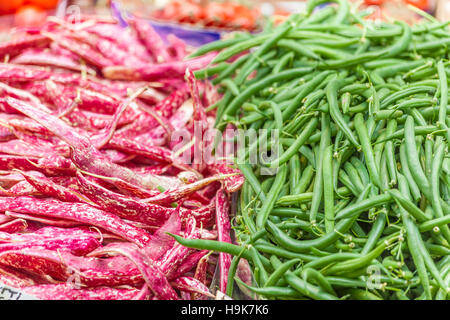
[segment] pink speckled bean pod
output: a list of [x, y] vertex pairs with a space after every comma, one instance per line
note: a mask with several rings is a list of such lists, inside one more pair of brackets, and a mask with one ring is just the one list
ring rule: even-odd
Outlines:
[[144, 255], [137, 247], [127, 246], [120, 244], [111, 244], [108, 246], [103, 248], [98, 252], [105, 253], [114, 253], [122, 255], [126, 257], [132, 261], [142, 274], [142, 276], [150, 289], [157, 298], [164, 300], [178, 300], [178, 296], [158, 266]]
[[116, 80], [137, 80], [152, 81], [164, 78], [183, 78], [186, 70], [188, 68], [194, 71], [206, 67], [216, 54], [214, 53], [210, 53], [199, 58], [195, 58], [184, 61], [175, 61], [158, 64], [150, 64], [144, 67], [138, 67], [134, 68], [123, 66], [110, 66], [102, 69], [102, 73], [106, 78]]
[[198, 181], [175, 188], [171, 188], [151, 198], [146, 199], [142, 200], [149, 203], [164, 205], [169, 205], [173, 202], [177, 201], [203, 188], [213, 182], [225, 179], [230, 175], [214, 175], [216, 176], [211, 176]]
[[157, 63], [167, 62], [171, 60], [170, 55], [162, 39], [150, 24], [149, 22], [137, 18], [133, 18], [128, 20], [128, 22], [131, 27], [136, 33], [141, 42], [144, 44], [148, 51], [153, 57]]
[[192, 277], [184, 276], [176, 279], [171, 282], [174, 288], [192, 293], [196, 293], [208, 297], [212, 298], [215, 296], [210, 292], [209, 288], [200, 281]]
[[13, 211], [64, 219], [75, 221], [99, 227], [138, 245], [143, 246], [151, 240], [150, 235], [141, 229], [137, 228], [125, 223], [118, 217], [110, 213], [98, 209], [83, 203], [68, 203], [50, 199], [40, 199], [29, 197], [0, 197], [0, 211]]
[[131, 300], [139, 294], [139, 290], [134, 288], [111, 288], [107, 287], [89, 288], [75, 288], [70, 284], [63, 283], [65, 284], [45, 284], [23, 287], [22, 291], [35, 297], [44, 300]]
[[28, 65], [33, 65], [47, 67], [54, 67], [74, 71], [81, 72], [84, 70], [89, 74], [96, 74], [95, 70], [89, 67], [82, 66], [77, 59], [73, 59], [72, 57], [66, 55], [62, 55], [51, 51], [47, 49], [30, 48], [22, 52], [11, 60], [11, 63], [17, 64]]
[[245, 180], [244, 176], [241, 173], [239, 169], [234, 168], [230, 165], [225, 162], [217, 162], [208, 166], [211, 171], [217, 174], [235, 174], [223, 180], [224, 188], [226, 192], [231, 193], [238, 191], [242, 186]]
[[33, 67], [20, 65], [16, 64], [6, 63], [0, 63], [0, 81], [5, 81], [7, 82], [12, 80], [12, 78], [14, 82], [24, 82], [29, 81], [44, 80], [49, 78], [53, 74], [49, 69], [40, 67]]
[[53, 238], [48, 237], [42, 238], [37, 238], [23, 242], [16, 242], [4, 243], [0, 244], [0, 252], [3, 252], [13, 250], [21, 250], [27, 248], [40, 249], [55, 250], [64, 250], [69, 252], [77, 256], [82, 256], [92, 251], [100, 246], [100, 242], [94, 237], [90, 236], [64, 236], [60, 235], [60, 236]]
[[136, 221], [155, 226], [162, 225], [170, 216], [175, 209], [163, 207], [158, 205], [147, 204], [129, 197], [113, 192], [84, 177], [81, 173], [77, 173], [77, 176], [80, 187], [84, 195], [97, 205], [97, 206], [106, 211], [111, 212], [125, 219]]
[[25, 220], [21, 219], [17, 219], [1, 224], [0, 225], [0, 231], [2, 232], [13, 233], [22, 231], [26, 230], [28, 226]]
[[[218, 233], [218, 241], [231, 243], [231, 239], [230, 235], [231, 227], [229, 216], [230, 207], [228, 198], [226, 194], [222, 188], [217, 192], [216, 199], [216, 225]], [[231, 255], [221, 252], [219, 254], [220, 276], [220, 281], [219, 290], [222, 292], [226, 292], [226, 289], [228, 277], [228, 273], [231, 263]]]
[[78, 193], [73, 190], [67, 188], [57, 184], [51, 180], [45, 177], [37, 177], [33, 175], [28, 174], [22, 171], [19, 171], [27, 181], [42, 194], [59, 199], [63, 201], [70, 202], [81, 202], [86, 201]]
[[16, 38], [16, 39], [5, 42], [0, 43], [0, 57], [2, 58], [7, 54], [10, 58], [20, 53], [24, 50], [28, 48], [34, 48], [46, 46], [50, 43], [50, 39], [47, 37], [39, 34], [37, 35], [32, 35], [21, 37]]

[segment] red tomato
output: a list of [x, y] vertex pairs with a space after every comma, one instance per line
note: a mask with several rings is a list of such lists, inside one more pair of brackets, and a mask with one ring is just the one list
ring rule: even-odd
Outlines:
[[251, 30], [255, 28], [255, 17], [253, 13], [249, 11], [243, 11], [238, 15], [236, 15], [232, 22], [234, 27], [243, 29], [247, 30]]
[[406, 0], [406, 2], [416, 7], [426, 11], [427, 10], [429, 9], [429, 1], [427, 0]]
[[175, 17], [178, 17], [180, 12], [180, 4], [177, 2], [173, 1], [169, 3], [160, 11], [158, 16], [163, 19], [167, 19], [167, 20], [171, 19], [175, 19]]
[[[221, 3], [220, 3], [210, 2], [205, 9], [205, 22], [206, 22], [210, 25], [212, 25], [218, 27], [222, 27], [226, 25], [227, 23], [227, 19], [231, 14], [231, 17], [234, 13], [234, 11], [231, 7], [231, 10], [227, 7]], [[232, 12], [227, 12], [227, 11], [231, 11]]]
[[14, 25], [22, 27], [31, 27], [38, 26], [45, 22], [47, 16], [46, 12], [38, 7], [31, 5], [26, 5], [19, 8], [16, 13], [14, 17]]
[[197, 23], [201, 22], [203, 18], [203, 11], [201, 7], [196, 3], [192, 1], [182, 1], [180, 7], [180, 12], [179, 12], [181, 19], [179, 20], [180, 22]]
[[365, 0], [365, 4], [368, 5], [379, 5], [383, 4], [384, 0]]
[[57, 8], [56, 7], [58, 3], [58, 0], [25, 0], [26, 2], [24, 3], [34, 5], [43, 9], [47, 9], [46, 10]]
[[14, 12], [23, 4], [24, 0], [0, 0], [0, 14], [9, 14]]

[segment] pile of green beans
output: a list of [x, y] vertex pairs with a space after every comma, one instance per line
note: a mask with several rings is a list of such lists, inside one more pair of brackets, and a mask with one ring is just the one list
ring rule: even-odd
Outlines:
[[[205, 45], [193, 57], [212, 51], [220, 51], [208, 68], [196, 71], [196, 78], [212, 80], [223, 94], [221, 100], [208, 108], [217, 112], [216, 128], [223, 129], [230, 123], [240, 129], [267, 129], [267, 134], [260, 134], [256, 140], [245, 141], [244, 150], [235, 162], [247, 179], [239, 194], [238, 213], [233, 222], [238, 244], [176, 238], [182, 244], [189, 247], [230, 253], [234, 256], [229, 277], [236, 280], [239, 287], [264, 299], [450, 299], [450, 156], [450, 108], [448, 104], [450, 72], [449, 52], [450, 36], [446, 23], [436, 21], [427, 16], [418, 25], [410, 26], [404, 22], [378, 23], [364, 20], [364, 12], [355, 11], [346, 0], [334, 0], [337, 5], [313, 10], [325, 0], [308, 1], [306, 13], [293, 15], [276, 27], [268, 25], [261, 34], [239, 36]], [[280, 135], [277, 157], [268, 162], [258, 159], [257, 164], [249, 162], [249, 156], [276, 129]], [[253, 271], [254, 283], [245, 283], [235, 277], [236, 266], [240, 258], [248, 259]], [[275, 176], [261, 174], [264, 168], [277, 169]], [[235, 288], [231, 284], [227, 293], [231, 295]]]

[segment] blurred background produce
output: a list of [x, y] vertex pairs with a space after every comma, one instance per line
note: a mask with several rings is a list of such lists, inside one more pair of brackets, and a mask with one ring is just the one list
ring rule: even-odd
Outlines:
[[10, 26], [11, 22], [14, 26], [27, 27], [41, 25], [49, 14], [53, 14], [58, 4], [59, 0], [2, 0], [0, 3], [0, 15], [11, 15], [3, 20]]
[[[192, 28], [196, 30], [214, 30], [221, 33], [238, 30], [243, 30], [255, 32], [261, 29], [267, 16], [278, 21], [293, 12], [300, 12], [304, 10], [306, 1], [298, 0], [286, 0], [282, 1], [270, 0], [118, 0], [0, 0], [0, 28], [4, 29], [12, 26], [25, 27], [37, 26], [41, 25], [47, 16], [63, 12], [74, 5], [79, 6], [83, 12], [95, 10], [96, 14], [114, 14], [114, 9], [148, 19], [161, 26], [166, 24]], [[411, 5], [435, 16], [440, 20], [450, 20], [450, 0], [354, 0], [354, 4], [370, 9], [373, 13], [367, 18], [378, 20], [400, 19], [413, 23], [421, 16], [411, 10], [407, 10], [406, 6]], [[161, 28], [162, 33], [168, 32], [167, 28]], [[212, 38], [207, 40], [217, 40]]]

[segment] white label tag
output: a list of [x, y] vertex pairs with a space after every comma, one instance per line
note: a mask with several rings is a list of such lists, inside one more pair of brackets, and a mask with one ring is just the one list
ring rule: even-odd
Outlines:
[[0, 283], [0, 300], [40, 300], [28, 294], [21, 292], [20, 290]]

